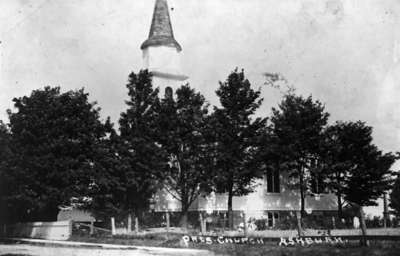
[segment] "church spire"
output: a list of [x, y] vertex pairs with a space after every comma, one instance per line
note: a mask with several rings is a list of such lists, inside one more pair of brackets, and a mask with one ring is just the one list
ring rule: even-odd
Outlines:
[[182, 49], [178, 42], [174, 39], [173, 31], [170, 18], [167, 0], [156, 0], [149, 36], [147, 40], [141, 45], [141, 49], [143, 50], [151, 46], [166, 46], [175, 48], [179, 53]]

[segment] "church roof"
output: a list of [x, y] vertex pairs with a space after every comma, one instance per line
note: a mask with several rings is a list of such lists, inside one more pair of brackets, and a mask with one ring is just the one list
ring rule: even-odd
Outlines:
[[175, 40], [171, 23], [168, 7], [167, 0], [156, 0], [149, 36], [147, 40], [140, 46], [142, 50], [148, 47], [153, 46], [164, 46], [173, 47], [177, 49], [177, 51], [181, 51], [182, 49], [178, 42]]

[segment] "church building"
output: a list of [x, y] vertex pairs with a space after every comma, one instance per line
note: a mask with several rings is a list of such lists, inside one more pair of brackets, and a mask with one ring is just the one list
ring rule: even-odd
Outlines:
[[[180, 55], [182, 47], [174, 37], [167, 0], [156, 0], [149, 36], [140, 47], [143, 52], [143, 68], [149, 70], [153, 75], [154, 84], [162, 92], [169, 87], [174, 90], [181, 85], [185, 84], [188, 78], [181, 70]], [[267, 174], [264, 178], [258, 181], [259, 185], [254, 192], [246, 196], [233, 197], [233, 209], [236, 214], [245, 213], [246, 218], [261, 219], [267, 219], [267, 225], [273, 227], [281, 217], [295, 212], [300, 210], [300, 200], [299, 191], [292, 189], [289, 183], [289, 178], [275, 170]], [[305, 206], [306, 212], [321, 216], [325, 214], [335, 214], [337, 210], [336, 195], [327, 192], [319, 183], [314, 182], [312, 194], [306, 196], [305, 201]], [[190, 211], [202, 211], [210, 214], [219, 213], [223, 213], [227, 211], [227, 194], [212, 194], [205, 196], [201, 196], [190, 206]], [[159, 191], [155, 197], [155, 201], [154, 210], [158, 212], [180, 212], [180, 202], [175, 199], [165, 191]], [[235, 225], [238, 225], [237, 220]]]

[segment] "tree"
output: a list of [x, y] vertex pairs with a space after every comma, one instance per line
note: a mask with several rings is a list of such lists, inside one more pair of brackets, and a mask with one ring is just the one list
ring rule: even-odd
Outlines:
[[80, 207], [89, 210], [97, 220], [108, 221], [109, 216], [119, 216], [125, 209], [121, 200], [126, 195], [126, 189], [123, 185], [125, 178], [125, 172], [127, 168], [124, 164], [121, 156], [119, 155], [118, 146], [120, 142], [119, 137], [113, 129], [110, 136], [101, 142], [96, 149], [96, 153], [102, 156], [94, 169], [93, 180], [89, 187], [89, 191], [88, 196], [91, 200]]
[[324, 166], [323, 174], [329, 181], [327, 183], [330, 190], [336, 194], [338, 205], [338, 216], [342, 218], [343, 196], [344, 190], [346, 186], [346, 181], [352, 170], [356, 169], [365, 152], [365, 148], [369, 146], [372, 142], [372, 127], [366, 126], [364, 122], [359, 121], [357, 122], [336, 122], [335, 124], [328, 127], [325, 132], [325, 141], [323, 145], [323, 158]]
[[345, 200], [346, 200], [359, 206], [368, 206], [377, 205], [376, 200], [382, 196], [384, 192], [390, 189], [393, 181], [392, 177], [393, 173], [391, 167], [397, 158], [393, 153], [384, 153], [378, 149], [375, 145], [369, 145], [364, 148], [356, 167], [351, 170], [346, 180], [346, 184], [343, 191]]
[[358, 210], [361, 221], [361, 228], [364, 236], [363, 243], [365, 244], [366, 227], [363, 206], [377, 205], [376, 200], [384, 194], [391, 187], [392, 181], [392, 172], [390, 168], [397, 158], [393, 153], [382, 153], [372, 142], [372, 127], [366, 125], [364, 122], [359, 121], [357, 122], [339, 122], [327, 128], [324, 155], [325, 168], [324, 173], [328, 177], [330, 189], [335, 192], [338, 197], [338, 205], [339, 215], [341, 217], [342, 197], [349, 203]]
[[146, 69], [136, 74], [132, 72], [129, 76], [129, 80], [127, 85], [129, 98], [126, 102], [128, 109], [122, 113], [119, 121], [120, 127], [120, 136], [115, 136], [112, 142], [118, 160], [117, 165], [109, 175], [115, 177], [112, 184], [104, 184], [108, 189], [108, 200], [103, 199], [103, 204], [107, 203], [110, 207], [120, 211], [120, 213], [133, 213], [139, 216], [148, 206], [151, 198], [160, 186], [160, 182], [163, 176], [163, 172], [167, 170], [168, 159], [166, 153], [158, 142], [160, 134], [158, 128], [157, 122], [160, 103], [158, 96], [159, 90], [153, 88], [151, 75]]
[[44, 89], [34, 90], [31, 95], [13, 99], [16, 112], [8, 111], [10, 122], [12, 153], [14, 161], [8, 175], [20, 182], [18, 188], [14, 190], [14, 198], [24, 202], [23, 207], [18, 214], [26, 220], [56, 220], [60, 205], [68, 204], [72, 197], [83, 197], [89, 193], [89, 187], [93, 179], [93, 168], [101, 156], [96, 154], [96, 148], [100, 142], [112, 130], [109, 121], [103, 123], [99, 118], [99, 108], [95, 108], [95, 103], [88, 102], [88, 95], [83, 89], [61, 93], [59, 87], [45, 87]]
[[376, 146], [371, 144], [365, 147], [360, 154], [356, 168], [352, 169], [346, 180], [346, 184], [343, 191], [344, 199], [349, 202], [359, 210], [360, 224], [363, 235], [362, 244], [367, 246], [365, 217], [363, 209], [364, 206], [377, 205], [376, 200], [384, 194], [387, 190], [391, 188], [392, 182], [392, 175], [393, 173], [390, 169], [397, 158], [393, 153], [387, 153], [383, 154]]
[[337, 122], [333, 125], [328, 127], [325, 132], [326, 138], [324, 146], [324, 155], [323, 159], [325, 167], [323, 172], [330, 182], [328, 182], [330, 189], [338, 196], [338, 210], [339, 216], [342, 216], [342, 198], [358, 209], [361, 220], [361, 226], [363, 234], [366, 235], [366, 228], [363, 209], [363, 206], [376, 205], [376, 200], [380, 197], [391, 187], [392, 179], [392, 173], [390, 169], [397, 158], [394, 154], [390, 153], [383, 154], [372, 142], [372, 127], [368, 126], [363, 122], [359, 121], [355, 122]]
[[294, 179], [296, 187], [300, 189], [301, 214], [304, 215], [305, 205], [305, 196], [309, 186], [308, 176], [307, 173], [317, 172], [316, 164], [319, 160], [319, 156], [323, 134], [323, 130], [327, 123], [329, 114], [325, 112], [324, 106], [321, 102], [313, 100], [311, 96], [304, 98], [290, 92], [285, 94], [283, 100], [279, 105], [279, 109], [272, 108], [273, 113], [271, 119], [272, 130], [274, 137], [274, 142], [280, 153], [279, 165], [281, 169], [289, 174], [289, 177]]
[[390, 195], [390, 204], [389, 206], [393, 209], [393, 213], [398, 217], [400, 217], [400, 175], [398, 175], [393, 187], [392, 191]]
[[181, 218], [180, 223], [182, 227], [187, 227], [187, 218], [189, 207], [199, 196], [203, 192], [210, 191], [210, 180], [212, 176], [210, 172], [212, 159], [210, 159], [211, 151], [210, 149], [211, 143], [207, 135], [209, 133], [208, 122], [208, 106], [203, 96], [187, 85], [184, 85], [176, 90], [176, 100], [169, 94], [164, 98], [161, 105], [159, 123], [161, 138], [160, 143], [168, 153], [170, 166], [165, 174], [164, 183], [164, 189], [181, 203]]
[[217, 192], [228, 194], [228, 213], [229, 227], [233, 229], [233, 217], [232, 200], [233, 196], [238, 196], [245, 195], [252, 191], [254, 187], [254, 179], [262, 175], [261, 168], [262, 162], [258, 157], [258, 151], [263, 133], [266, 124], [266, 120], [262, 118], [253, 118], [254, 114], [261, 104], [260, 91], [252, 89], [249, 81], [245, 78], [244, 71], [235, 71], [230, 74], [225, 82], [220, 82], [220, 86], [216, 92], [220, 101], [221, 107], [215, 107], [213, 115], [214, 129], [215, 138], [216, 164], [215, 185]]
[[14, 220], [14, 217], [18, 211], [17, 209], [23, 205], [23, 202], [18, 202], [14, 196], [16, 195], [19, 186], [18, 181], [13, 175], [12, 164], [13, 156], [11, 152], [11, 134], [6, 124], [0, 121], [0, 218], [1, 222], [9, 222]]

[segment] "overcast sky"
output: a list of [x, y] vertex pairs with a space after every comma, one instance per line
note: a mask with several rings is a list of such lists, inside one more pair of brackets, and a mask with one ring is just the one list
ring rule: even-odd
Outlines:
[[[386, 151], [399, 150], [400, 140], [400, 83], [400, 67], [396, 62], [395, 45], [399, 38], [400, 1], [373, 1], [308, 0], [302, 1], [285, 0], [168, 0], [175, 36], [183, 48], [182, 59], [184, 72], [190, 77], [190, 83], [204, 94], [211, 104], [217, 104], [215, 93], [219, 80], [224, 80], [235, 67], [243, 68], [254, 86], [261, 87], [265, 101], [260, 113], [268, 115], [281, 98], [277, 90], [264, 86], [263, 72], [279, 72], [303, 95], [312, 95], [326, 104], [327, 111], [331, 113], [331, 122], [338, 120], [362, 120], [373, 126], [375, 143]], [[0, 119], [6, 120], [6, 109], [12, 107], [12, 98], [29, 94], [32, 90], [46, 85], [61, 86], [63, 90], [85, 87], [102, 109], [103, 116], [109, 116], [117, 123], [120, 112], [124, 110], [127, 91], [125, 86], [129, 72], [138, 70], [142, 67], [141, 43], [147, 38], [154, 5], [154, 0], [18, 0], [1, 0], [0, 5], [0, 46], [1, 62], [0, 85]]]
[[[305, 96], [311, 95], [326, 104], [326, 109], [331, 115], [330, 121], [343, 120], [362, 120], [373, 126], [375, 143], [385, 151], [400, 151], [400, 45], [396, 46], [400, 41], [400, 9], [400, 0], [375, 1], [305, 0], [169, 0], [170, 10], [175, 36], [183, 48], [182, 59], [185, 74], [190, 77], [190, 83], [204, 94], [211, 104], [219, 103], [214, 93], [219, 81], [224, 80], [235, 67], [243, 68], [254, 86], [261, 87], [265, 101], [259, 114], [270, 115], [272, 106], [276, 106], [281, 98], [280, 92], [264, 85], [263, 72], [279, 72]], [[127, 97], [126, 83], [128, 74], [132, 71], [136, 72], [142, 67], [141, 43], [147, 38], [154, 5], [154, 0], [0, 0], [0, 7], [0, 119], [7, 120], [6, 109], [12, 107], [12, 98], [27, 95], [33, 90], [47, 85], [60, 86], [64, 91], [84, 87], [101, 108], [103, 117], [110, 116], [116, 124], [120, 113], [125, 109], [124, 101]], [[382, 206], [371, 210], [374, 214], [382, 212]]]

